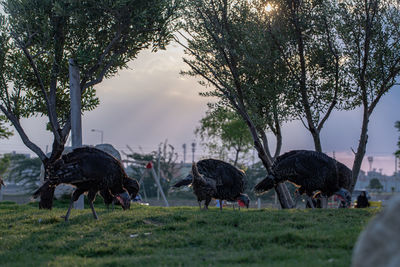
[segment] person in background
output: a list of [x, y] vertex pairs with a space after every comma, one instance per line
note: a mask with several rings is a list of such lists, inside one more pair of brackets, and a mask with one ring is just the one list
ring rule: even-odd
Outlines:
[[366, 192], [364, 191], [362, 191], [360, 195], [357, 198], [357, 203], [356, 208], [366, 208], [370, 206], [370, 204], [366, 195]]

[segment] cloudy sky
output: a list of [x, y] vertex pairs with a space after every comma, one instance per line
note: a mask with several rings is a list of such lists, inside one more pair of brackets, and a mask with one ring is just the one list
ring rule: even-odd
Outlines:
[[[193, 132], [199, 121], [207, 109], [206, 104], [209, 100], [198, 95], [202, 88], [193, 78], [183, 77], [178, 73], [186, 67], [182, 61], [183, 52], [181, 48], [175, 45], [170, 45], [167, 50], [154, 53], [143, 51], [134, 62], [130, 63], [130, 69], [121, 71], [117, 76], [105, 81], [96, 87], [100, 101], [100, 105], [96, 110], [83, 114], [83, 143], [92, 145], [100, 142], [100, 132], [91, 132], [91, 128], [104, 131], [104, 143], [110, 143], [120, 150], [127, 151], [126, 145], [131, 146], [136, 151], [141, 147], [145, 152], [155, 150], [159, 143], [167, 139], [169, 143], [175, 146], [178, 153], [182, 153], [182, 144], [185, 143], [189, 146], [195, 139]], [[400, 91], [398, 85], [382, 98], [370, 120], [369, 139], [367, 149], [367, 156], [372, 155], [374, 159], [373, 168], [382, 168], [384, 173], [392, 174], [394, 170], [394, 153], [399, 134], [394, 127], [395, 120], [400, 120], [399, 104], [400, 100]], [[361, 126], [361, 114], [359, 109], [351, 112], [334, 112], [322, 132], [323, 151], [331, 155], [334, 150], [337, 157], [351, 168], [352, 162], [352, 155], [351, 148], [356, 149]], [[284, 141], [283, 152], [293, 149], [313, 149], [312, 139], [300, 122], [293, 122], [284, 126], [283, 131]], [[36, 118], [23, 121], [23, 125], [31, 139], [45, 151], [47, 145], [51, 148], [52, 136], [44, 130], [45, 126], [45, 118]], [[17, 134], [8, 140], [0, 140], [0, 153], [14, 151], [26, 153], [30, 153]], [[197, 158], [201, 157], [203, 153], [199, 147], [196, 153]], [[369, 170], [368, 164], [365, 159], [362, 169]]]

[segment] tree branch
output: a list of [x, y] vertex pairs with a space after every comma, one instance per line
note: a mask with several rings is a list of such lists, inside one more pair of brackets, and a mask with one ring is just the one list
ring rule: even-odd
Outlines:
[[38, 146], [31, 142], [29, 138], [26, 134], [21, 125], [19, 121], [14, 115], [13, 113], [8, 110], [2, 105], [0, 105], [0, 108], [2, 111], [11, 122], [19, 134], [24, 144], [34, 152], [35, 152], [42, 161], [42, 162], [46, 162], [48, 159], [46, 155], [44, 153]]
[[56, 116], [57, 115], [52, 112], [54, 110], [51, 106], [49, 98], [46, 91], [45, 86], [42, 79], [38, 69], [37, 68], [36, 64], [24, 43], [21, 41], [15, 33], [11, 33], [13, 36], [20, 49], [21, 49], [28, 60], [29, 64], [32, 68], [34, 72], [34, 74], [37, 80], [45, 101], [47, 109], [49, 113], [49, 119], [54, 136], [59, 142], [60, 138], [59, 133], [58, 133], [57, 129], [58, 122]]
[[110, 60], [100, 73], [99, 73], [95, 79], [90, 81], [90, 82], [85, 83], [85, 84], [81, 83], [81, 85], [83, 84], [83, 86], [81, 86], [81, 93], [82, 95], [86, 89], [97, 84], [102, 82], [105, 75], [109, 69], [114, 63], [114, 61], [112, 60]]
[[272, 164], [272, 158], [269, 147], [268, 140], [267, 136], [266, 135], [265, 131], [257, 131], [260, 132], [261, 138], [263, 145], [263, 147], [265, 151], [267, 156], [271, 162]]
[[119, 28], [113, 39], [111, 41], [107, 46], [101, 55], [99, 56], [98, 60], [95, 65], [90, 68], [83, 76], [83, 78], [80, 85], [81, 88], [87, 88], [91, 86], [85, 86], [86, 84], [96, 71], [100, 68], [103, 63], [105, 58], [110, 52], [113, 48], [116, 43], [122, 38], [122, 32], [121, 28]]
[[280, 155], [280, 153], [282, 145], [282, 136], [281, 127], [279, 121], [278, 113], [275, 107], [273, 110], [273, 115], [275, 124], [276, 134], [275, 132], [276, 140], [277, 140], [276, 147], [274, 155], [274, 159]]

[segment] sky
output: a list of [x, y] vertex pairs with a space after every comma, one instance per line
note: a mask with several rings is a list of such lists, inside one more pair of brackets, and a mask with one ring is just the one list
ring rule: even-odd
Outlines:
[[[164, 51], [153, 53], [147, 50], [140, 53], [136, 60], [129, 64], [129, 69], [120, 71], [117, 76], [104, 81], [95, 87], [100, 101], [100, 106], [93, 111], [85, 112], [82, 118], [83, 144], [93, 145], [101, 142], [101, 134], [91, 129], [101, 130], [104, 134], [104, 143], [109, 143], [115, 146], [118, 150], [128, 152], [127, 144], [137, 152], [141, 148], [145, 153], [157, 149], [158, 144], [166, 140], [175, 147], [177, 152], [182, 156], [182, 144], [187, 143], [188, 149], [187, 162], [191, 159], [191, 142], [197, 142], [195, 157], [197, 159], [206, 156], [194, 134], [194, 129], [199, 125], [199, 121], [204, 115], [207, 108], [206, 104], [213, 100], [197, 95], [205, 89], [198, 84], [196, 78], [182, 76], [178, 73], [186, 67], [182, 61], [183, 51], [179, 46], [172, 44]], [[373, 168], [382, 169], [383, 173], [390, 175], [394, 172], [395, 160], [393, 154], [396, 149], [396, 144], [400, 134], [394, 127], [395, 121], [400, 120], [400, 89], [397, 85], [386, 95], [382, 98], [371, 117], [369, 127], [369, 136], [366, 156], [374, 156]], [[322, 131], [321, 135], [323, 151], [332, 157], [334, 150], [336, 158], [351, 168], [353, 156], [351, 148], [356, 150], [361, 127], [361, 109], [348, 112], [342, 112], [334, 111]], [[283, 142], [282, 153], [294, 149], [313, 149], [312, 137], [300, 122], [296, 121], [283, 125]], [[50, 148], [53, 140], [51, 134], [45, 130], [46, 118], [32, 118], [27, 120], [23, 120], [22, 124], [31, 140], [46, 152], [46, 147]], [[15, 131], [14, 136], [7, 140], [0, 140], [0, 153], [7, 153], [13, 151], [20, 153], [30, 153]], [[361, 169], [368, 171], [369, 167], [366, 158]]]

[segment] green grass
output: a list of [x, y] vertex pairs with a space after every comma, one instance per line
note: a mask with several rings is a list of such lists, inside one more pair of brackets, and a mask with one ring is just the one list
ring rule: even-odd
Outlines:
[[2, 202], [0, 206], [0, 266], [89, 266], [93, 265], [110, 266], [177, 266], [219, 266], [223, 265], [284, 266], [349, 266], [353, 246], [361, 230], [377, 211], [370, 209], [366, 210], [344, 209], [310, 210], [260, 210], [236, 211], [227, 208], [221, 212], [215, 208], [202, 212], [196, 207], [182, 207], [168, 208], [133, 205], [130, 210], [125, 212], [118, 208], [114, 211], [107, 211], [103, 205], [95, 204], [100, 220], [94, 220], [89, 208], [82, 211], [73, 210], [69, 222], [65, 222], [59, 217], [66, 212], [66, 204], [60, 203], [52, 210], [40, 210], [34, 205], [20, 205]]

